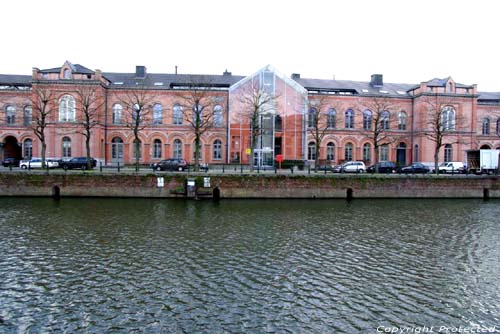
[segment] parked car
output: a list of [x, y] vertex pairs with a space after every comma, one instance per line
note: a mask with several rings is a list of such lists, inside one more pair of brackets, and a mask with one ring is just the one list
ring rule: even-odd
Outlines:
[[438, 169], [440, 173], [465, 173], [466, 170], [465, 165], [463, 162], [445, 162], [440, 165]]
[[19, 165], [20, 159], [13, 157], [6, 157], [8, 158], [4, 158], [2, 162], [2, 165], [5, 167], [13, 166], [16, 167]]
[[[87, 157], [75, 157], [68, 160], [60, 160], [59, 162], [59, 166], [65, 170], [72, 169], [82, 169], [84, 170], [88, 168], [87, 159]], [[97, 163], [96, 159], [90, 157], [91, 169], [96, 167]]]
[[418, 163], [412, 163], [411, 165], [401, 168], [401, 172], [404, 173], [423, 173], [421, 174], [429, 173], [430, 170], [429, 167], [428, 167], [422, 163], [416, 162]]
[[378, 173], [396, 173], [397, 169], [396, 164], [393, 162], [383, 161], [371, 166], [367, 167], [367, 172], [370, 173], [375, 173], [377, 169], [375, 168], [378, 167]]
[[153, 169], [159, 171], [171, 170], [172, 171], [184, 171], [188, 166], [187, 162], [183, 159], [178, 159], [172, 158], [170, 159], [166, 159], [154, 164], [152, 166]]
[[366, 167], [363, 161], [349, 161], [340, 165], [333, 167], [332, 172], [335, 173], [362, 173], [366, 172]]
[[[22, 169], [35, 168], [42, 168], [42, 159], [40, 158], [33, 158], [29, 160], [21, 160], [19, 165]], [[58, 161], [50, 159], [45, 159], [46, 167], [51, 168], [55, 168], [59, 166]]]

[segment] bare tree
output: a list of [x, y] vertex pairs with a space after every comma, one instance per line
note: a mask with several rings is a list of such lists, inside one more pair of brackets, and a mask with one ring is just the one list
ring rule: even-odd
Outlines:
[[152, 106], [151, 104], [155, 97], [152, 93], [147, 90], [145, 86], [141, 86], [129, 91], [122, 97], [119, 99], [124, 106], [124, 116], [125, 126], [132, 131], [134, 138], [135, 166], [135, 170], [139, 171], [139, 163], [141, 152], [140, 147], [141, 149], [140, 133], [150, 124], [151, 118]]
[[361, 112], [363, 116], [363, 128], [366, 132], [365, 133], [366, 137], [370, 139], [374, 148], [374, 163], [376, 170], [374, 171], [378, 172], [379, 152], [380, 145], [391, 143], [397, 140], [393, 133], [389, 133], [390, 129], [390, 119], [396, 117], [396, 107], [390, 99], [386, 97], [377, 97], [375, 96], [370, 98], [364, 98], [359, 104], [364, 108]]
[[32, 98], [33, 102], [32, 107], [32, 119], [31, 128], [35, 135], [40, 141], [41, 145], [41, 152], [42, 168], [45, 168], [46, 162], [45, 164], [46, 148], [47, 148], [45, 131], [48, 126], [50, 121], [50, 117], [52, 110], [50, 105], [54, 102], [54, 94], [50, 89], [38, 86], [33, 86], [32, 91], [33, 96]]
[[86, 147], [87, 169], [91, 170], [92, 166], [91, 160], [90, 144], [92, 133], [92, 129], [99, 124], [99, 118], [98, 114], [100, 107], [104, 104], [103, 99], [99, 97], [98, 88], [94, 86], [81, 85], [76, 88], [76, 95], [78, 96], [80, 103], [80, 108], [79, 119], [80, 129], [77, 130], [78, 133], [84, 136]]
[[424, 124], [425, 128], [424, 133], [427, 138], [435, 143], [434, 152], [434, 161], [435, 173], [439, 175], [439, 170], [438, 166], [439, 162], [439, 154], [442, 147], [448, 144], [465, 143], [465, 141], [460, 134], [460, 131], [466, 128], [465, 118], [458, 116], [455, 110], [452, 106], [452, 101], [435, 94], [436, 95], [426, 97], [424, 101], [425, 107], [425, 119]]
[[188, 88], [180, 97], [181, 101], [180, 106], [180, 110], [183, 115], [183, 119], [189, 126], [195, 138], [194, 159], [194, 170], [198, 172], [200, 164], [200, 157], [201, 139], [206, 132], [214, 126], [214, 118], [215, 112], [214, 108], [217, 104], [217, 100], [213, 92], [213, 86], [209, 77], [204, 76], [193, 78], [187, 86]]
[[258, 138], [263, 132], [263, 127], [262, 120], [263, 116], [275, 112], [275, 104], [277, 99], [277, 95], [269, 94], [265, 90], [260, 88], [258, 82], [254, 82], [242, 88], [243, 90], [239, 97], [239, 101], [242, 105], [242, 109], [240, 115], [242, 121], [249, 122], [250, 126], [251, 143], [249, 164], [250, 172], [254, 170], [253, 161], [254, 153], [257, 148]]
[[342, 105], [338, 102], [329, 102], [326, 96], [318, 95], [320, 96], [311, 97], [308, 102], [307, 127], [307, 131], [314, 141], [315, 145], [315, 170], [317, 173], [319, 166], [320, 150], [323, 140], [326, 135], [335, 125], [334, 123], [335, 115], [333, 110], [342, 110]]

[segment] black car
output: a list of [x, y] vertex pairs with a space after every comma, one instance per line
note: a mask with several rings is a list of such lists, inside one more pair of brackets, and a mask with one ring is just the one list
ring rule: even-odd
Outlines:
[[188, 166], [187, 162], [183, 159], [180, 159], [173, 158], [169, 159], [166, 159], [154, 164], [152, 166], [153, 169], [159, 171], [163, 171], [167, 170], [174, 171], [184, 171]]
[[372, 165], [367, 168], [367, 172], [370, 173], [375, 173], [376, 171], [376, 167], [378, 167], [378, 173], [396, 173], [397, 169], [397, 165], [393, 162], [389, 162], [385, 161], [384, 162], [380, 162], [374, 165]]
[[411, 165], [404, 167], [401, 170], [402, 173], [420, 173], [424, 174], [429, 172], [431, 170], [427, 166], [421, 163], [412, 163]]
[[[60, 159], [59, 163], [59, 167], [63, 168], [64, 170], [73, 169], [82, 169], [84, 170], [88, 168], [87, 159], [86, 157], [75, 157], [65, 161]], [[97, 162], [94, 158], [90, 158], [91, 168], [95, 168], [97, 164]]]
[[20, 159], [13, 157], [8, 157], [4, 159], [3, 158], [2, 164], [4, 167], [8, 167], [11, 166], [15, 167], [19, 166]]

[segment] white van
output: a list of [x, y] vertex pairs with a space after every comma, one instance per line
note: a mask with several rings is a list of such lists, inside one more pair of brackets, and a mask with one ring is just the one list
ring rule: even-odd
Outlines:
[[444, 162], [446, 163], [442, 163], [439, 167], [439, 172], [442, 173], [465, 173], [466, 169], [465, 168], [465, 164], [462, 162]]

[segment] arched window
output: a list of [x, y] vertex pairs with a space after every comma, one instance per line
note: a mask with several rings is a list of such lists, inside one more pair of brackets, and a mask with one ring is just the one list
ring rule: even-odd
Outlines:
[[442, 108], [441, 117], [441, 127], [443, 131], [447, 131], [454, 130], [455, 128], [455, 109], [451, 106], [446, 106]]
[[498, 118], [496, 124], [496, 132], [499, 137], [500, 135], [500, 118]]
[[62, 156], [66, 158], [72, 156], [71, 153], [71, 139], [68, 137], [63, 137], [62, 140]]
[[419, 160], [419, 145], [417, 144], [415, 145], [414, 154], [414, 161], [418, 162]]
[[114, 104], [112, 110], [112, 123], [115, 124], [121, 124], [122, 120], [122, 106], [119, 104]]
[[335, 161], [335, 144], [332, 142], [328, 142], [327, 147], [327, 160], [331, 161]]
[[163, 114], [163, 109], [161, 104], [160, 103], [156, 103], [153, 107], [153, 124], [156, 125], [162, 124]]
[[114, 137], [112, 140], [112, 161], [115, 162], [122, 161], [123, 159], [123, 140], [119, 137]]
[[275, 131], [282, 131], [282, 119], [280, 115], [275, 115]]
[[333, 108], [329, 108], [327, 112], [327, 127], [332, 129], [336, 127], [336, 110]]
[[310, 108], [308, 115], [308, 127], [311, 128], [316, 128], [317, 126], [317, 117], [318, 117], [316, 108]]
[[380, 146], [380, 161], [388, 161], [389, 159], [389, 146], [386, 144], [384, 144]]
[[345, 128], [348, 129], [353, 129], [354, 127], [354, 112], [352, 109], [348, 109], [345, 113]]
[[183, 117], [182, 108], [179, 104], [175, 104], [173, 108], [173, 124], [176, 125], [181, 125], [183, 121]]
[[161, 159], [162, 155], [162, 143], [160, 139], [155, 139], [153, 142], [153, 158], [156, 159]]
[[490, 133], [490, 122], [489, 118], [484, 118], [482, 122], [482, 135], [489, 135]]
[[450, 144], [446, 144], [444, 150], [444, 162], [448, 162], [452, 161], [452, 145]]
[[316, 158], [316, 146], [315, 142], [309, 142], [308, 145], [308, 160], [315, 160]]
[[25, 139], [23, 144], [24, 148], [24, 159], [31, 159], [32, 155], [32, 139]]
[[221, 160], [222, 158], [222, 144], [221, 140], [218, 139], [213, 142], [213, 160]]
[[398, 115], [398, 129], [401, 130], [406, 130], [407, 119], [407, 115], [404, 111], [400, 111]]
[[59, 99], [59, 121], [62, 122], [74, 122], [75, 120], [76, 115], [75, 104], [75, 100], [73, 96], [69, 95], [65, 95]]
[[[201, 160], [202, 160], [202, 151], [203, 145], [201, 141], [200, 142], [198, 148], [198, 159]], [[197, 159], [196, 158], [196, 145], [194, 141], [192, 145], [193, 156], [193, 160]]]
[[482, 145], [481, 144], [480, 149], [491, 149], [490, 145], [486, 144]]
[[223, 126], [223, 117], [222, 108], [219, 104], [214, 107], [213, 122], [214, 127], [219, 127]]
[[136, 103], [136, 104], [133, 105], [132, 120], [134, 123], [138, 122], [138, 124], [142, 124], [144, 115], [145, 107], [144, 105], [140, 105]]
[[65, 69], [63, 73], [64, 79], [70, 79], [71, 77], [71, 71], [69, 69]]
[[173, 158], [180, 159], [182, 159], [183, 155], [182, 148], [182, 144], [181, 140], [177, 139], [175, 139], [173, 143]]
[[203, 111], [205, 107], [199, 104], [197, 104], [193, 106], [193, 123], [196, 124], [201, 124], [203, 117]]
[[366, 161], [371, 161], [371, 145], [369, 143], [365, 143], [363, 146], [363, 160]]
[[24, 126], [30, 126], [32, 123], [32, 107], [30, 106], [25, 106], [24, 109], [24, 115], [23, 120]]
[[15, 123], [15, 115], [16, 109], [14, 106], [8, 105], [6, 108], [6, 123], [9, 125], [14, 125]]
[[389, 120], [390, 115], [388, 111], [383, 111], [381, 114], [381, 128], [384, 130], [388, 130], [389, 128], [389, 124], [390, 118]]
[[372, 119], [372, 112], [369, 110], [365, 110], [363, 113], [363, 129], [365, 130], [369, 130], [371, 129]]
[[133, 155], [134, 159], [141, 159], [142, 155], [142, 143], [140, 140], [134, 139], [133, 146]]
[[345, 160], [348, 161], [352, 161], [353, 159], [353, 144], [351, 143], [347, 143], [345, 146]]

